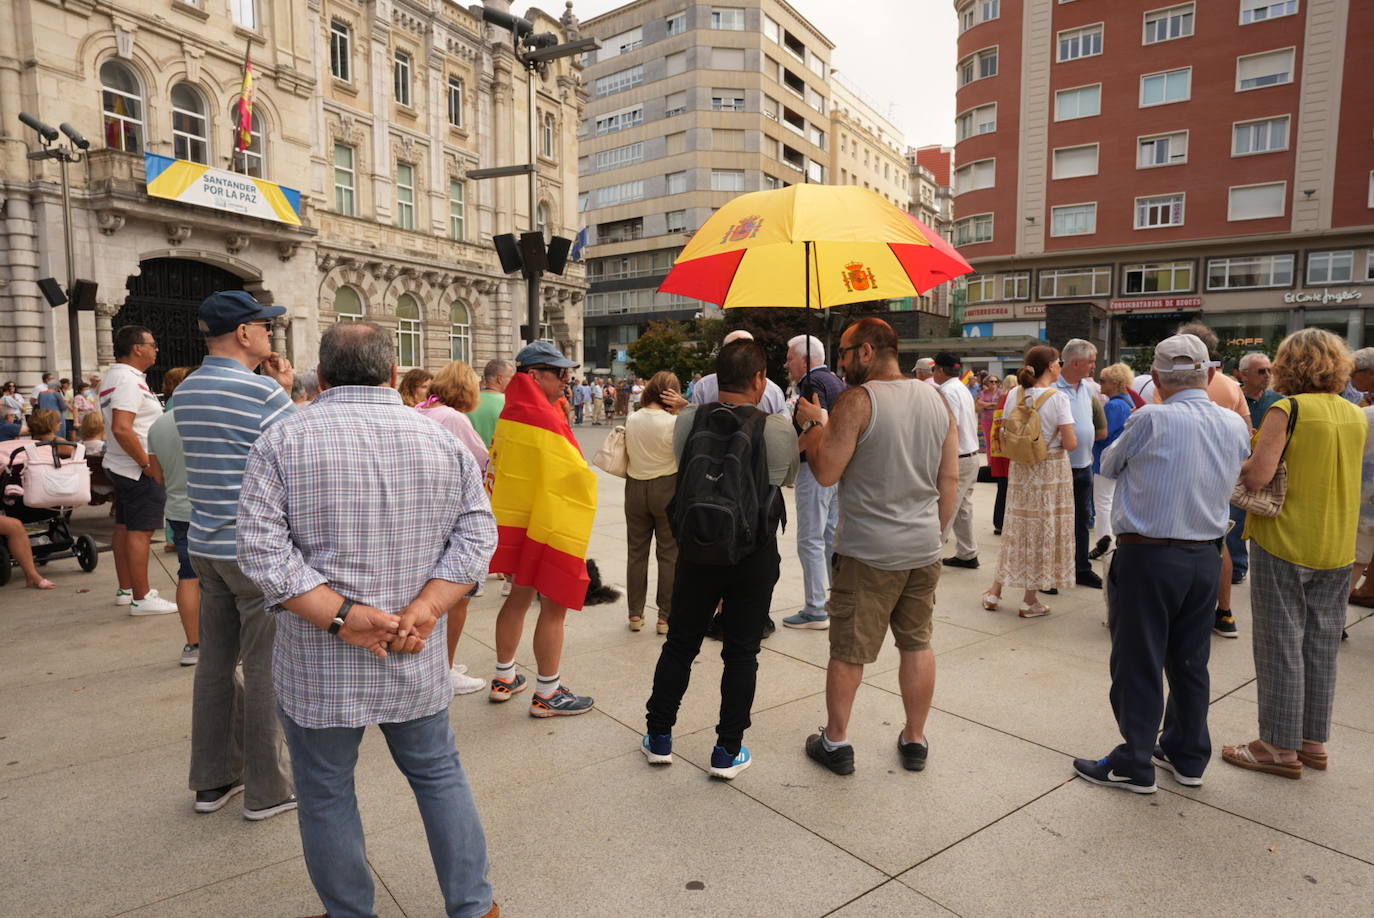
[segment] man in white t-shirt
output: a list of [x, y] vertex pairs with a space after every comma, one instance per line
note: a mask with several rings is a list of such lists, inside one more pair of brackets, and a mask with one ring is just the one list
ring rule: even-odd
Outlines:
[[[756, 407], [770, 414], [791, 415], [781, 388], [771, 380], [765, 380], [765, 392]], [[719, 388], [716, 374], [712, 373], [701, 378], [693, 387], [690, 403], [700, 405], [719, 401]], [[739, 340], [754, 340], [752, 333], [741, 328], [727, 334], [722, 341], [722, 347]]]
[[942, 559], [945, 566], [975, 569], [979, 566], [973, 522], [972, 496], [980, 462], [978, 455], [978, 427], [976, 406], [967, 386], [960, 379], [961, 361], [958, 355], [948, 352], [940, 352], [933, 359], [933, 379], [949, 406], [958, 429], [959, 451], [959, 501], [944, 537], [953, 532], [956, 540], [955, 555]]
[[176, 613], [177, 605], [158, 596], [157, 590], [149, 588], [148, 567], [152, 533], [162, 528], [166, 494], [163, 484], [150, 474], [151, 463], [147, 438], [148, 431], [162, 413], [161, 403], [148, 386], [145, 373], [156, 362], [158, 348], [151, 332], [140, 326], [123, 326], [114, 333], [115, 363], [103, 378], [99, 399], [108, 435], [102, 465], [115, 490], [115, 525], [113, 548], [118, 581], [115, 605], [130, 605], [130, 616]]

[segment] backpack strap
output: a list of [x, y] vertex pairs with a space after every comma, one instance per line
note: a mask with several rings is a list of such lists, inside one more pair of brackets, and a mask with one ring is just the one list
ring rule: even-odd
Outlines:
[[1038, 413], [1040, 409], [1056, 391], [1053, 387], [1050, 387], [1033, 401], [1033, 406]]

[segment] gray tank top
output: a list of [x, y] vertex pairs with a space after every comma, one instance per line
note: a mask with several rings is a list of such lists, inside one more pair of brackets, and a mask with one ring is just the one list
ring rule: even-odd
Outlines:
[[865, 382], [862, 386], [868, 393], [872, 410], [871, 418], [839, 483], [840, 516], [835, 539], [835, 551], [882, 570], [908, 570], [927, 566], [940, 560], [942, 543], [938, 517], [938, 475], [944, 441], [949, 429], [950, 413], [943, 396], [933, 387], [919, 380], [900, 379]]

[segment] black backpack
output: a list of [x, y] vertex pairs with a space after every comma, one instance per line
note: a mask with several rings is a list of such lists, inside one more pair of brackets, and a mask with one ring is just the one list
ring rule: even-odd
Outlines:
[[718, 402], [698, 408], [679, 465], [675, 494], [667, 509], [678, 547], [679, 558], [697, 564], [734, 565], [774, 539], [778, 523], [785, 523], [785, 508], [780, 489], [769, 483], [764, 430], [768, 414], [752, 406], [730, 408]]

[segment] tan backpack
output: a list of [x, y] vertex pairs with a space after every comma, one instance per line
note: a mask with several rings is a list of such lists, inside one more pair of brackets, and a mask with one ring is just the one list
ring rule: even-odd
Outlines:
[[1027, 391], [1023, 386], [1015, 408], [1008, 412], [1004, 412], [1000, 435], [1002, 453], [1011, 460], [1033, 465], [1044, 461], [1048, 455], [1048, 448], [1044, 439], [1039, 410], [1047, 400], [1056, 393], [1052, 388], [1043, 393], [1031, 403], [1026, 397]]

